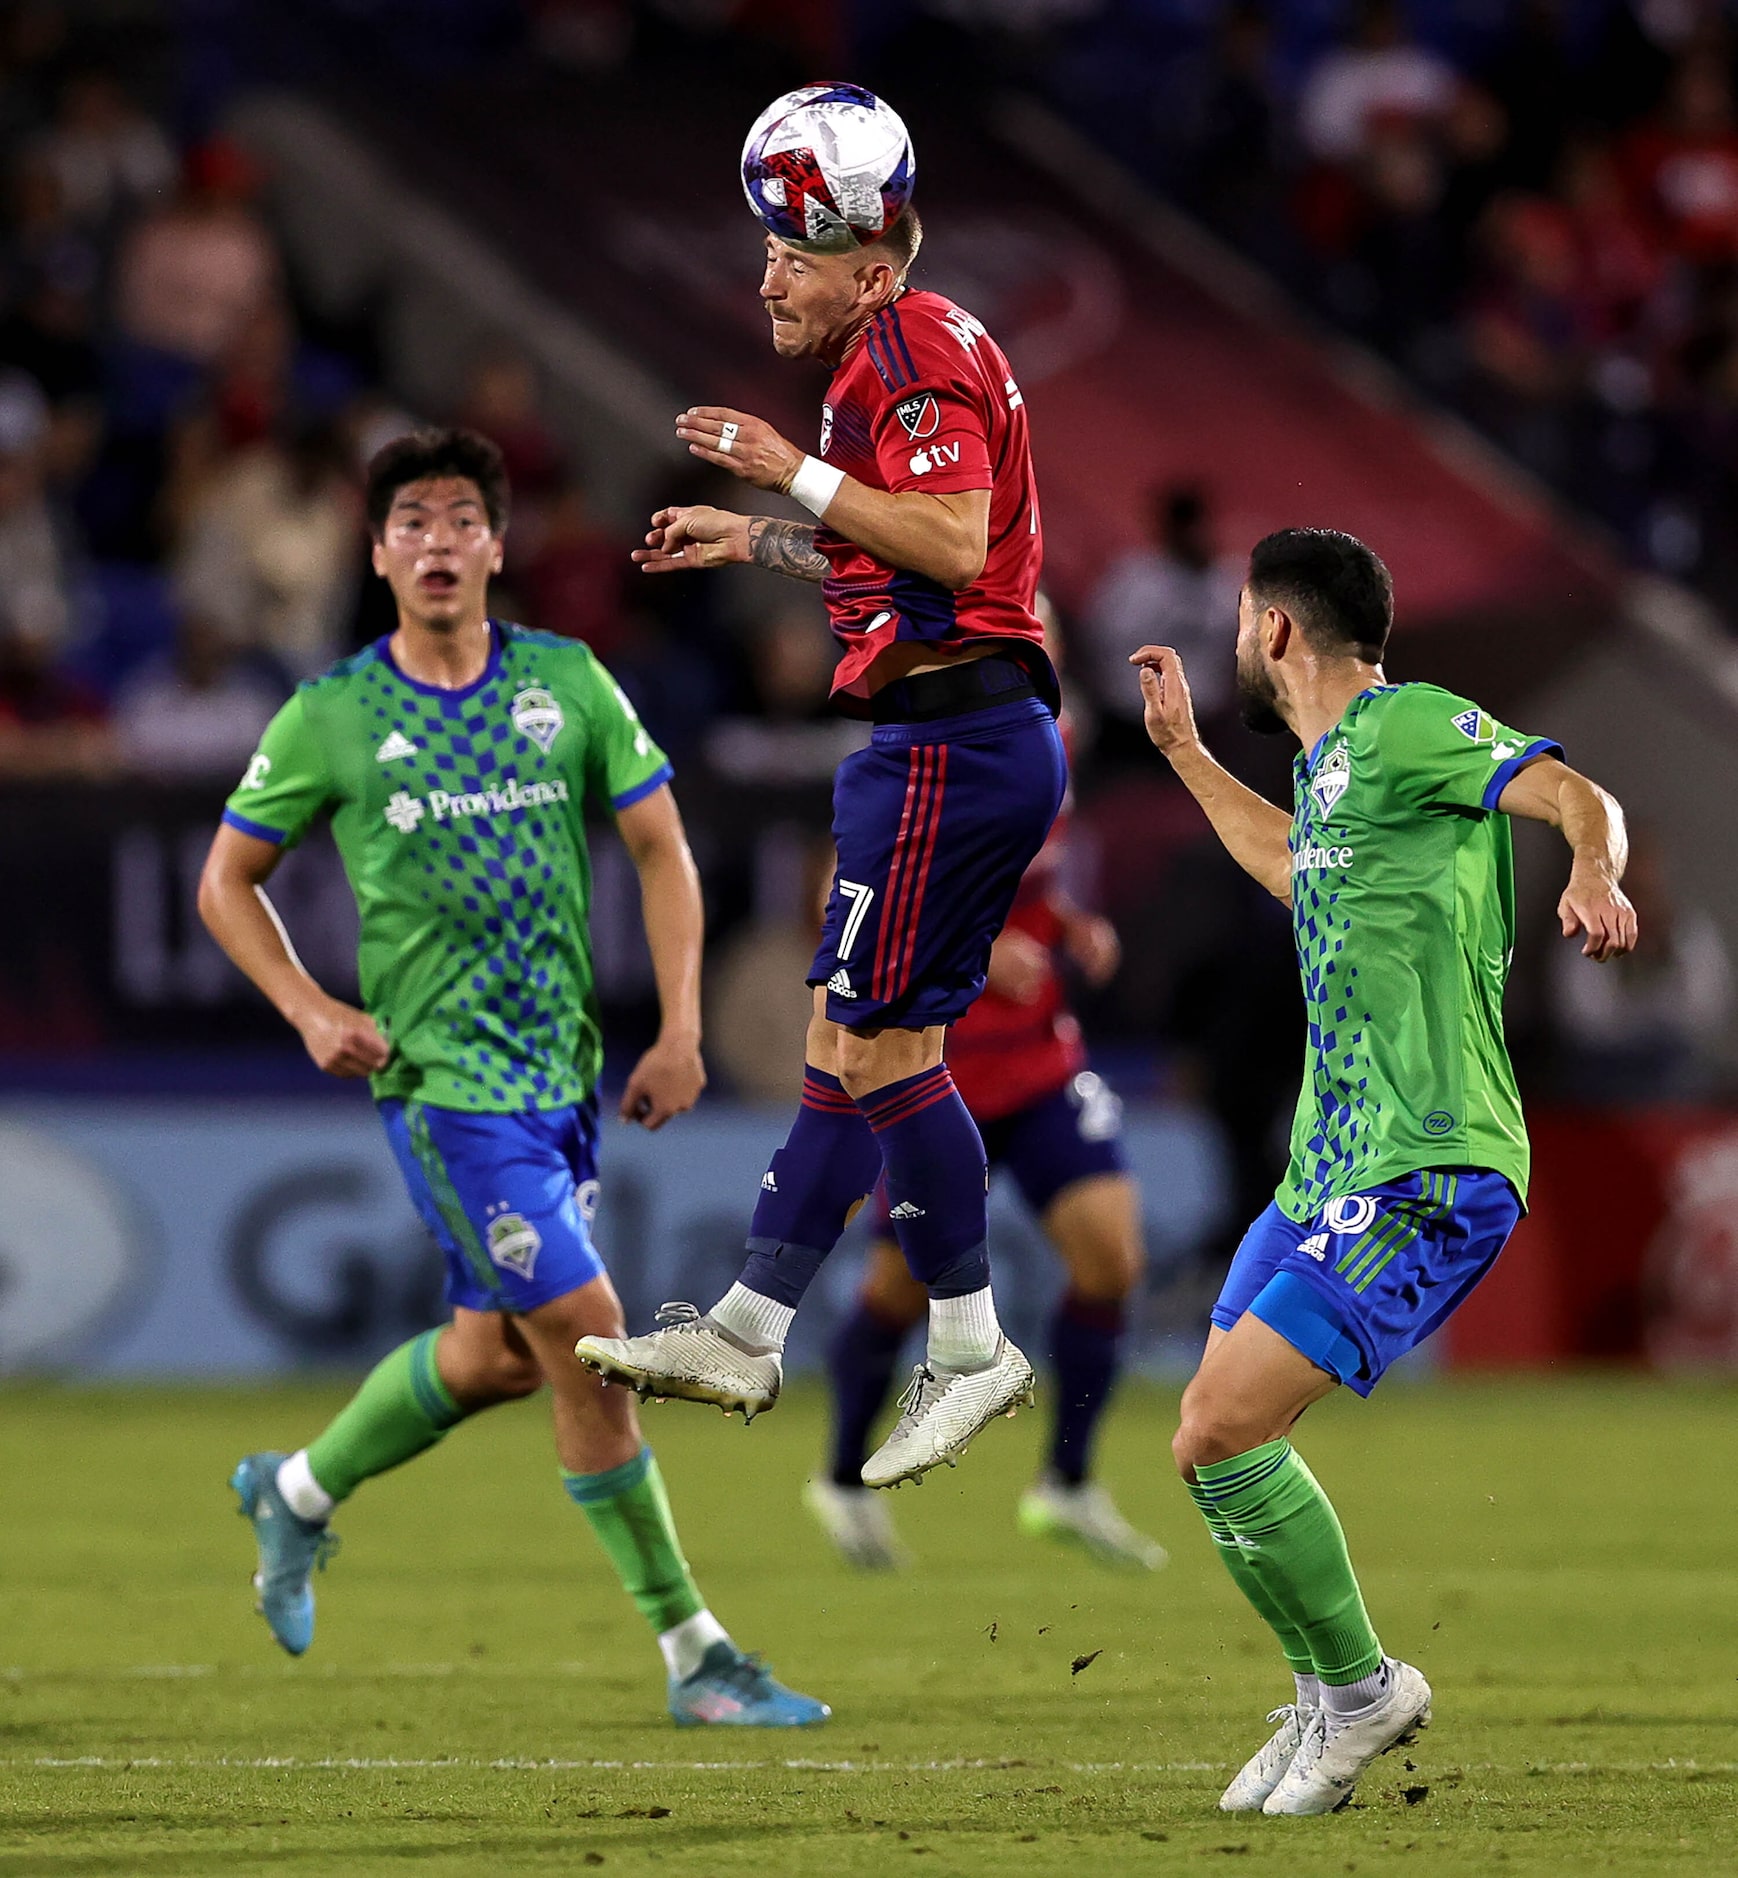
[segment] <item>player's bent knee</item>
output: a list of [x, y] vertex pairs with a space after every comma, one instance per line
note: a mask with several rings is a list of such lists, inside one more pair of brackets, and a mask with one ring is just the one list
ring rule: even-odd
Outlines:
[[1248, 1409], [1201, 1387], [1198, 1380], [1184, 1393], [1180, 1424], [1171, 1447], [1179, 1471], [1186, 1479], [1199, 1466], [1235, 1458], [1273, 1437], [1269, 1429], [1251, 1418]]

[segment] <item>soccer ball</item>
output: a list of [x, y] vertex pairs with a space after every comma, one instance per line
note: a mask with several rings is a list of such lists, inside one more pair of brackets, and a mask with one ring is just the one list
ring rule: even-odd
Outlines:
[[742, 150], [741, 175], [748, 202], [765, 229], [792, 247], [813, 252], [845, 252], [877, 241], [908, 206], [914, 188], [915, 162], [910, 137], [900, 117], [873, 92], [851, 83], [810, 84], [780, 97], [757, 118]]

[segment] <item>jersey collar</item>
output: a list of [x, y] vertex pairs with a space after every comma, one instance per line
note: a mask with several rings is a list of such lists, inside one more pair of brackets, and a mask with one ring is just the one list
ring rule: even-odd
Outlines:
[[1366, 700], [1398, 688], [1392, 685], [1373, 685], [1355, 695], [1348, 703], [1339, 720], [1325, 731], [1305, 757], [1303, 766], [1306, 774], [1312, 771], [1322, 751], [1329, 739], [1344, 730]]
[[377, 652], [388, 667], [402, 684], [418, 694], [459, 702], [471, 697], [494, 678], [500, 669], [504, 652], [505, 635], [502, 626], [491, 616], [487, 622], [490, 635], [490, 652], [482, 672], [471, 684], [456, 690], [418, 681], [407, 674], [399, 667], [390, 647], [391, 633], [383, 634], [375, 643]]

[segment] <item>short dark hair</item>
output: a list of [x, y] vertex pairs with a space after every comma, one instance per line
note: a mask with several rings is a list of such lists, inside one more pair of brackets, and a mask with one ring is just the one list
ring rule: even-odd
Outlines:
[[475, 483], [486, 509], [493, 534], [504, 531], [508, 512], [508, 480], [501, 452], [494, 443], [476, 431], [455, 427], [421, 427], [393, 440], [376, 453], [368, 465], [366, 480], [366, 511], [372, 535], [380, 538], [397, 492], [407, 485], [432, 478], [463, 478]]
[[1350, 535], [1332, 529], [1294, 528], [1269, 533], [1251, 552], [1247, 584], [1256, 607], [1279, 606], [1289, 613], [1312, 641], [1325, 651], [1354, 654], [1368, 663], [1381, 662], [1393, 617], [1393, 585], [1386, 565], [1369, 547]]
[[914, 263], [923, 239], [922, 223], [915, 209], [908, 206], [873, 245], [884, 250], [898, 277], [902, 283]]

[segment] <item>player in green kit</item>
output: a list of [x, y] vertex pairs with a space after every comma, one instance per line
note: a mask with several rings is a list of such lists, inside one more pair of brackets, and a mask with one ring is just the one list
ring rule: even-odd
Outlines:
[[[663, 1027], [626, 1082], [621, 1115], [652, 1129], [692, 1107], [705, 1081], [700, 1055], [701, 896], [663, 757], [614, 682], [585, 645], [489, 619], [487, 585], [501, 565], [507, 493], [499, 451], [474, 432], [420, 431], [387, 446], [369, 466], [367, 500], [375, 566], [397, 601], [398, 629], [299, 689], [273, 720], [228, 806], [200, 884], [200, 911], [220, 945], [299, 1032], [317, 1066], [338, 1077], [367, 1076], [413, 1199], [445, 1255], [452, 1320], [386, 1356], [328, 1428], [304, 1450], [248, 1454], [231, 1478], [257, 1538], [259, 1606], [279, 1644], [297, 1656], [313, 1641], [312, 1569], [326, 1561], [331, 1513], [363, 1481], [411, 1459], [472, 1413], [550, 1385], [562, 1479], [660, 1643], [677, 1722], [791, 1727], [825, 1720], [826, 1706], [784, 1688], [733, 1644], [694, 1587], [630, 1392], [606, 1389], [573, 1355], [581, 1335], [622, 1335], [621, 1308], [588, 1231], [598, 1197], [596, 1084], [603, 1057], [588, 931], [590, 868], [583, 816], [588, 803], [611, 813], [638, 872]], [[359, 906], [362, 1010], [330, 997], [303, 971], [262, 891], [281, 853], [326, 813]]]
[[1236, 782], [1201, 746], [1178, 655], [1155, 645], [1136, 652], [1148, 728], [1236, 861], [1291, 908], [1309, 1021], [1306, 1059], [1287, 1172], [1274, 1202], [1245, 1235], [1214, 1310], [1206, 1354], [1184, 1398], [1175, 1459], [1235, 1583], [1274, 1632], [1295, 1677], [1296, 1699], [1268, 1718], [1280, 1726], [1224, 1792], [1224, 1810], [1316, 1815], [1344, 1803], [1373, 1759], [1430, 1723], [1432, 1692], [1417, 1668], [1385, 1656], [1367, 1615], [1335, 1510], [1288, 1439], [1302, 1412], [1341, 1383], [1367, 1396], [1392, 1362], [1438, 1328], [1495, 1261], [1525, 1202], [1529, 1146], [1502, 1030], [1502, 998], [1515, 936], [1510, 816], [1558, 826], [1574, 856], [1559, 911], [1563, 933], [1600, 961], [1633, 948], [1636, 917], [1619, 884], [1628, 852], [1622, 814], [1612, 797], [1564, 764], [1556, 744], [1510, 731], [1467, 700], [1428, 684], [1388, 684], [1380, 667], [1393, 613], [1388, 569], [1364, 544], [1336, 531], [1293, 528], [1257, 543], [1241, 599], [1236, 671], [1245, 721], [1258, 730], [1290, 730], [1301, 742], [1291, 816]]

